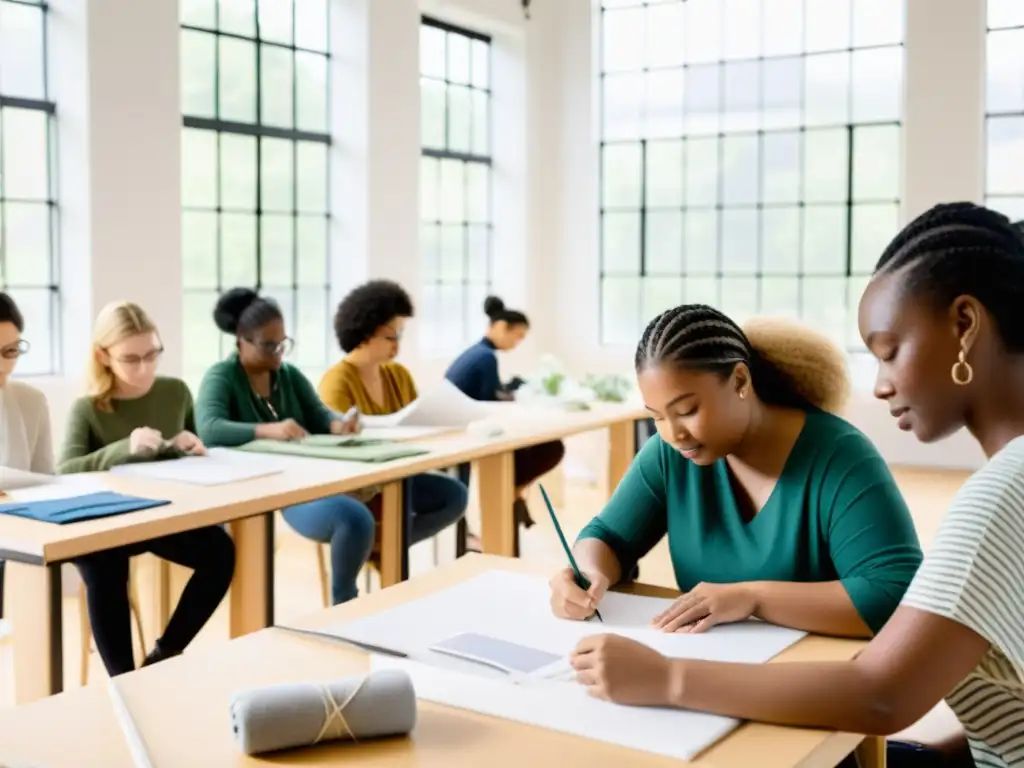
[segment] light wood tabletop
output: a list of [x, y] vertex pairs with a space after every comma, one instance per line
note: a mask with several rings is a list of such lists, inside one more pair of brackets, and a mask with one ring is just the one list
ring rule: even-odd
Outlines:
[[[498, 437], [482, 437], [462, 430], [414, 442], [429, 450], [426, 454], [378, 464], [280, 456], [272, 457], [283, 472], [236, 483], [204, 487], [99, 473], [94, 476], [114, 491], [171, 501], [167, 505], [133, 513], [61, 526], [9, 516], [0, 516], [0, 557], [8, 560], [6, 578], [7, 612], [15, 627], [16, 701], [25, 702], [63, 690], [59, 563], [90, 553], [217, 524], [229, 523], [236, 550], [236, 570], [230, 594], [230, 635], [235, 638], [273, 623], [273, 512], [282, 508], [367, 487], [382, 485], [381, 584], [395, 584], [404, 577], [407, 552], [402, 480], [421, 473], [472, 461], [479, 485], [482, 547], [485, 552], [509, 556], [515, 554], [514, 489], [514, 450], [597, 429], [609, 430], [608, 485], [613, 490], [634, 456], [634, 424], [646, 414], [630, 405], [597, 404], [585, 412], [510, 405], [495, 409], [494, 419], [505, 429]], [[154, 581], [154, 591], [144, 608], [149, 626], [163, 627], [170, 610], [166, 571]]]
[[[254, 758], [245, 757], [234, 742], [229, 725], [228, 706], [232, 693], [242, 688], [278, 682], [319, 680], [366, 672], [369, 657], [353, 649], [266, 629], [226, 644], [196, 651], [118, 678], [118, 683], [155, 768], [248, 766], [353, 765], [429, 767], [457, 765], [530, 766], [658, 766], [681, 765], [676, 761], [575, 736], [421, 701], [416, 726], [410, 737], [361, 743], [341, 742]], [[79, 768], [84, 765], [112, 768], [135, 768], [102, 679], [93, 685], [0, 713], [0, 759], [52, 768]], [[701, 767], [815, 768], [835, 765], [856, 749], [867, 759], [862, 765], [877, 766], [881, 740], [854, 735], [746, 723], [691, 763]], [[418, 598], [492, 568], [545, 575], [536, 565], [506, 558], [472, 554], [425, 575], [311, 616], [296, 626], [318, 628], [379, 611]], [[780, 655], [775, 661], [850, 659], [864, 643], [810, 636]], [[646, 594], [669, 595], [667, 590], [636, 585], [633, 590]]]

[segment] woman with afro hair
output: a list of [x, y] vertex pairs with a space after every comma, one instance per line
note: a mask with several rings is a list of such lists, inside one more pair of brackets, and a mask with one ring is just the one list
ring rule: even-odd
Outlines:
[[[355, 288], [339, 303], [334, 320], [334, 329], [339, 345], [345, 356], [323, 374], [319, 387], [320, 397], [327, 406], [337, 412], [344, 413], [355, 406], [363, 415], [387, 415], [400, 410], [418, 398], [417, 389], [409, 370], [396, 361], [405, 324], [415, 314], [412, 302], [406, 291], [398, 284], [387, 280], [374, 280]], [[462, 519], [468, 504], [468, 491], [462, 481], [431, 471], [411, 478], [412, 544], [428, 539]]]

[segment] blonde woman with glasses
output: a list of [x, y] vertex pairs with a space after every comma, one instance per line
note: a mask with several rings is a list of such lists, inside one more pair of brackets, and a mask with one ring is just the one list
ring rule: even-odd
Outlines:
[[[192, 395], [185, 383], [177, 379], [156, 375], [163, 347], [155, 324], [139, 306], [126, 301], [106, 305], [96, 320], [88, 377], [88, 394], [73, 405], [58, 468], [59, 473], [102, 471], [120, 464], [205, 454], [203, 443], [196, 437]], [[144, 666], [181, 653], [211, 616], [228, 590], [234, 570], [234, 545], [227, 533], [220, 527], [210, 527], [167, 536], [86, 556], [75, 562], [86, 586], [89, 615], [98, 651], [111, 677], [134, 669], [128, 596], [129, 562], [132, 556], [149, 552], [194, 571], [165, 630], [144, 662]]]

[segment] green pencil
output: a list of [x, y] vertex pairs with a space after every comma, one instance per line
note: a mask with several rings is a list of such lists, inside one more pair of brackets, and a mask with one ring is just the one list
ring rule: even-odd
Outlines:
[[[565, 537], [550, 500], [543, 486], [539, 483], [538, 486], [548, 510], [551, 519], [574, 573], [575, 582], [585, 591], [589, 589], [591, 584], [584, 574], [580, 571]], [[594, 614], [603, 624], [603, 619], [599, 611], [595, 608]]]

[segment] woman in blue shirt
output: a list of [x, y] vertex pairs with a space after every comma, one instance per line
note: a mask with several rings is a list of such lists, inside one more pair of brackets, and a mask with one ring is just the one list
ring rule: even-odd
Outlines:
[[[484, 337], [462, 353], [447, 369], [446, 378], [470, 398], [483, 401], [514, 400], [516, 390], [523, 382], [516, 377], [507, 383], [501, 383], [496, 352], [513, 350], [522, 342], [529, 330], [529, 321], [523, 312], [506, 308], [502, 300], [494, 295], [485, 299], [484, 310], [490, 322]], [[533, 522], [523, 496], [530, 484], [556, 467], [562, 460], [565, 450], [562, 441], [553, 441], [516, 450], [514, 456], [514, 469], [516, 492], [514, 510], [516, 522], [529, 528]], [[468, 464], [459, 470], [463, 480], [468, 484]]]

